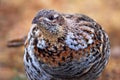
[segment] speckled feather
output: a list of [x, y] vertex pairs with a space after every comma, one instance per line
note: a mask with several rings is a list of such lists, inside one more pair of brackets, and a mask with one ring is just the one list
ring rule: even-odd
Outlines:
[[25, 48], [24, 61], [26, 73], [28, 77], [29, 80], [95, 80], [100, 74], [103, 70], [106, 65], [107, 64], [110, 53], [110, 46], [108, 36], [98, 23], [97, 23], [92, 19], [84, 15], [80, 14], [65, 14], [59, 13], [53, 10], [40, 10], [36, 16], [34, 18], [32, 22], [32, 26], [28, 34], [27, 40], [26, 40], [25, 44]]

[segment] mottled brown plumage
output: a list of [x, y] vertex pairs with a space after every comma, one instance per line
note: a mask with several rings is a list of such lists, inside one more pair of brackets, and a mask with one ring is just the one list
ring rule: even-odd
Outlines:
[[108, 61], [109, 56], [110, 52], [110, 46], [108, 36], [98, 23], [97, 23], [92, 19], [82, 14], [65, 14], [59, 13], [53, 10], [40, 10], [34, 18], [32, 22], [32, 26], [30, 31], [29, 31], [27, 39], [25, 43], [25, 50], [24, 61], [26, 73], [28, 77], [29, 80], [95, 80], [100, 74], [102, 72]]

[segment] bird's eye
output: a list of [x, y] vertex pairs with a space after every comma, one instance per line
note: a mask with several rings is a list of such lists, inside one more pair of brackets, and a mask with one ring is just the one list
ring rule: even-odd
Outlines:
[[50, 20], [54, 20], [54, 16], [52, 15], [47, 18]]

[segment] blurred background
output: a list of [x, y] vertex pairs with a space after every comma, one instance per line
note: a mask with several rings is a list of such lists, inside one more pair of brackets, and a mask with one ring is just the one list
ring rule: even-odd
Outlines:
[[103, 73], [99, 79], [97, 80], [120, 80], [120, 0], [0, 0], [0, 80], [27, 80], [25, 74], [23, 66], [23, 61], [24, 47], [12, 48], [8, 48], [6, 47], [7, 41], [14, 39], [21, 38], [25, 36], [28, 32], [31, 25], [31, 22], [38, 10], [43, 9], [53, 9], [60, 12], [65, 13], [81, 13], [87, 15], [95, 20], [100, 24], [102, 25], [102, 26], [108, 34], [110, 38], [111, 44], [111, 54], [109, 62]]

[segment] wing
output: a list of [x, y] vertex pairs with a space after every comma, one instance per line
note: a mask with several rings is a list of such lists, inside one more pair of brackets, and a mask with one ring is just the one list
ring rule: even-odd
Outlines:
[[[67, 45], [70, 49], [75, 50], [73, 54], [74, 59], [72, 60], [77, 59], [78, 62], [77, 62], [73, 64], [77, 66], [72, 66], [73, 70], [71, 75], [78, 76], [82, 78], [83, 77], [87, 80], [88, 76], [86, 75], [84, 74], [88, 74], [91, 75], [91, 79], [93, 79], [92, 76], [95, 75], [97, 75], [93, 77], [97, 77], [102, 71], [107, 63], [110, 52], [110, 46], [108, 37], [104, 30], [103, 30], [99, 24], [88, 17], [84, 15], [79, 14], [73, 15], [67, 15], [66, 18], [67, 26], [69, 26], [67, 30], [68, 30], [67, 36], [66, 37], [66, 41], [65, 41]], [[86, 79], [85, 77], [86, 76]]]

